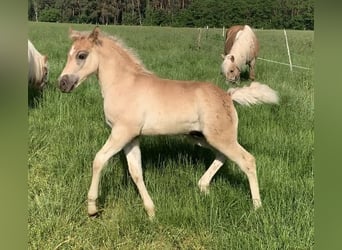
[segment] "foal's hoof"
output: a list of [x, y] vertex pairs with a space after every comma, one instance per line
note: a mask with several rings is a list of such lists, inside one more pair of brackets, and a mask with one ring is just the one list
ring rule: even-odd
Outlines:
[[254, 199], [253, 202], [254, 210], [257, 210], [262, 207], [262, 204], [260, 199]]
[[210, 194], [209, 193], [209, 185], [205, 184], [203, 184], [200, 180], [198, 183], [198, 186], [200, 190], [200, 192], [204, 193], [206, 195]]
[[87, 213], [89, 214], [87, 215], [91, 218], [98, 218], [100, 216], [100, 212], [96, 211], [98, 212], [96, 212], [92, 214]]
[[99, 212], [95, 206], [88, 206], [88, 216], [91, 217], [98, 217], [99, 213]]
[[153, 206], [153, 209], [150, 209], [146, 210], [146, 212], [149, 218], [149, 220], [153, 221], [155, 217], [155, 210]]
[[148, 217], [150, 221], [154, 221], [155, 219], [155, 214], [154, 213], [152, 214], [148, 214]]

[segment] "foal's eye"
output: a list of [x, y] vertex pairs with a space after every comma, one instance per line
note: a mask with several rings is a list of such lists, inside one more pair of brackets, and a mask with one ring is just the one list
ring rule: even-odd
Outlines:
[[88, 54], [87, 52], [79, 52], [76, 57], [78, 60], [85, 60], [87, 58]]

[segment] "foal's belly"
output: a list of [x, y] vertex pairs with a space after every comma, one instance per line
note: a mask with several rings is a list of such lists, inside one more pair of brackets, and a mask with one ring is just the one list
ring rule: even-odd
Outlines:
[[191, 131], [200, 131], [200, 125], [198, 119], [195, 117], [187, 117], [180, 115], [181, 116], [167, 115], [165, 116], [161, 116], [151, 117], [146, 119], [140, 132], [145, 135], [156, 135], [179, 134], [185, 134]]

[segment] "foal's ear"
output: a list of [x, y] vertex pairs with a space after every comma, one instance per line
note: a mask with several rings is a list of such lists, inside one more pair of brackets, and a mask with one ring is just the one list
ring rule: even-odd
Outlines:
[[74, 41], [78, 38], [80, 37], [80, 32], [73, 30], [70, 26], [69, 28], [69, 38]]
[[96, 26], [90, 34], [88, 38], [90, 41], [96, 44], [100, 43], [99, 42], [99, 40], [98, 37], [99, 39], [100, 30], [98, 26]]

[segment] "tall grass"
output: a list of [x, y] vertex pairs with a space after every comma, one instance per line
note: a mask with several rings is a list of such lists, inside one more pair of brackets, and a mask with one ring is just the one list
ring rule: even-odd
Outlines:
[[[249, 107], [237, 106], [239, 117], [239, 142], [256, 157], [259, 183], [264, 208], [253, 211], [247, 179], [234, 163], [228, 161], [213, 179], [208, 196], [201, 194], [197, 187], [197, 182], [213, 159], [212, 151], [191, 145], [184, 137], [143, 137], [141, 144], [145, 183], [156, 206], [156, 220], [152, 222], [148, 220], [138, 193], [128, 174], [121, 154], [114, 156], [103, 171], [98, 203], [102, 211], [100, 218], [88, 218], [86, 210], [86, 196], [90, 184], [92, 160], [109, 135], [109, 129], [104, 121], [101, 93], [95, 77], [90, 78], [71, 94], [62, 94], [57, 87], [57, 79], [64, 66], [71, 43], [68, 38], [69, 24], [29, 23], [29, 37], [41, 53], [48, 55], [50, 66], [50, 81], [42, 96], [28, 109], [29, 132], [28, 173], [29, 249], [310, 249], [314, 246], [313, 207], [313, 85], [312, 70], [295, 69], [292, 73], [287, 66], [258, 60], [256, 67], [256, 79], [271, 86], [279, 92], [281, 100], [279, 105], [264, 105]], [[225, 89], [229, 88], [220, 74], [221, 54], [223, 50], [222, 29], [211, 29], [202, 33], [200, 50], [197, 45], [198, 29], [158, 27], [102, 26], [101, 30], [121, 37], [127, 45], [135, 50], [147, 68], [163, 78], [210, 81]], [[293, 64], [313, 68], [313, 31], [287, 31]], [[283, 62], [288, 62], [283, 30], [256, 30], [260, 43], [260, 57]], [[90, 30], [94, 26], [72, 24], [73, 29]]]

